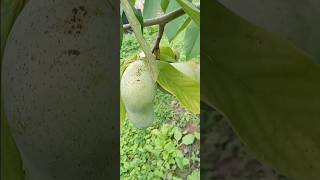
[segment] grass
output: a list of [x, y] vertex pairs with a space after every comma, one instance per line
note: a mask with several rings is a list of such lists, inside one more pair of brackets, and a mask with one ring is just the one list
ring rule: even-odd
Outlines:
[[[155, 118], [153, 126], [143, 130], [136, 129], [127, 119], [121, 128], [121, 179], [171, 179], [175, 180], [182, 179], [199, 179], [200, 158], [199, 125], [199, 116], [191, 113], [184, 109], [176, 99], [172, 95], [165, 93], [158, 89], [154, 103], [155, 114]], [[133, 34], [125, 34], [123, 40], [121, 51], [121, 61], [127, 59], [141, 52], [139, 45]], [[151, 46], [155, 39], [158, 31], [157, 27], [149, 27], [144, 29], [144, 36]], [[183, 35], [181, 35], [170, 45], [181, 52], [181, 59], [184, 60], [183, 47]], [[169, 42], [164, 38], [161, 45], [169, 45]]]

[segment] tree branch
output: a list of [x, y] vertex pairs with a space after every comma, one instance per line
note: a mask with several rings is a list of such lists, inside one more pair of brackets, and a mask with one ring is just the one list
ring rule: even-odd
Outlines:
[[155, 54], [157, 60], [158, 59], [160, 58], [160, 52], [159, 45], [162, 38], [164, 32], [165, 24], [159, 24], [159, 28], [158, 35], [153, 48], [152, 51], [153, 54]]
[[[156, 25], [161, 24], [166, 24], [171, 21], [185, 14], [184, 10], [181, 8], [178, 9], [169, 13], [156, 18], [146, 19], [144, 22], [144, 27]], [[131, 28], [131, 26], [130, 24], [126, 24], [122, 27], [126, 30], [127, 30]], [[199, 10], [200, 8], [200, 3], [197, 3], [193, 5], [198, 8]]]

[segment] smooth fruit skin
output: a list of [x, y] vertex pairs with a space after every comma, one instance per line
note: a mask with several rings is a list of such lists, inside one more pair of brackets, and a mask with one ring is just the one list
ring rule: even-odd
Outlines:
[[303, 49], [312, 56], [313, 56], [318, 63], [320, 63], [320, 53], [319, 49], [320, 35], [320, 25], [319, 21], [320, 13], [320, 0], [248, 0], [243, 0], [239, 1], [231, 0], [217, 0], [228, 8], [244, 18], [252, 22], [293, 42], [298, 47]]
[[128, 114], [128, 118], [136, 128], [146, 128], [151, 126], [153, 122], [154, 116], [153, 102], [156, 92], [156, 85], [153, 79], [152, 80], [152, 75], [147, 66], [141, 59], [130, 64], [124, 72], [122, 77], [120, 86], [121, 90], [121, 96], [125, 106]]
[[2, 94], [4, 98], [4, 107], [14, 139], [22, 156], [23, 162], [30, 180], [96, 180], [117, 179], [119, 175], [119, 166], [111, 166], [119, 161], [119, 152], [115, 150], [119, 145], [119, 134], [116, 123], [119, 118], [118, 103], [119, 105], [119, 84], [118, 76], [119, 54], [119, 36], [119, 14], [117, 6], [119, 2], [115, 0], [52, 0], [48, 1], [38, 0], [33, 0], [28, 3], [15, 23], [8, 40], [4, 55], [2, 67]]

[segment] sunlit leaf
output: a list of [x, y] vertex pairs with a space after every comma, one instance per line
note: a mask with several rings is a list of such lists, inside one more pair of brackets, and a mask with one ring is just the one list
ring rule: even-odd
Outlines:
[[198, 26], [199, 28], [200, 26], [200, 10], [196, 7], [195, 6], [193, 3], [186, 0], [176, 0], [180, 5], [183, 9], [189, 16]]
[[177, 56], [176, 52], [174, 52], [172, 48], [167, 46], [162, 46], [164, 47], [160, 47], [160, 59], [161, 61], [170, 62], [176, 62], [178, 58], [178, 54]]
[[160, 61], [158, 61], [159, 73], [158, 79], [157, 81], [161, 87], [176, 97], [184, 107], [192, 112], [197, 113], [201, 112], [200, 111], [200, 85], [199, 81], [197, 81], [179, 71], [171, 65], [168, 63]]
[[174, 137], [176, 141], [179, 141], [181, 139], [182, 135], [180, 128], [176, 128], [174, 132]]
[[195, 139], [195, 136], [192, 134], [189, 134], [185, 135], [182, 139], [182, 144], [189, 145], [193, 143]]

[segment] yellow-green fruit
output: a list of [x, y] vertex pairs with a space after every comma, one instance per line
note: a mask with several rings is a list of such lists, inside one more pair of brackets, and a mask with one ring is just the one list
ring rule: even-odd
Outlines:
[[119, 146], [117, 125], [115, 119], [119, 120], [119, 113], [115, 104], [119, 103], [119, 94], [117, 78], [120, 69], [113, 68], [119, 66], [119, 36], [118, 1], [114, 0], [31, 0], [24, 8], [14, 24], [6, 43], [1, 70], [1, 93], [3, 97], [4, 108], [13, 137], [21, 155], [26, 173], [29, 180], [96, 180], [117, 179], [119, 167], [112, 165], [119, 160], [119, 152], [113, 149]]
[[[194, 62], [180, 62], [178, 63], [171, 63], [171, 65], [175, 67], [178, 70], [188, 76], [196, 80], [200, 79], [199, 78], [197, 70], [196, 70], [198, 65]], [[199, 73], [200, 71], [200, 65], [199, 67]]]
[[124, 72], [121, 81], [121, 95], [128, 114], [129, 119], [135, 127], [140, 128], [146, 128], [151, 126], [154, 118], [153, 103], [156, 92], [156, 85], [152, 77], [152, 73], [148, 70], [148, 66], [143, 61], [139, 60], [130, 64]]

